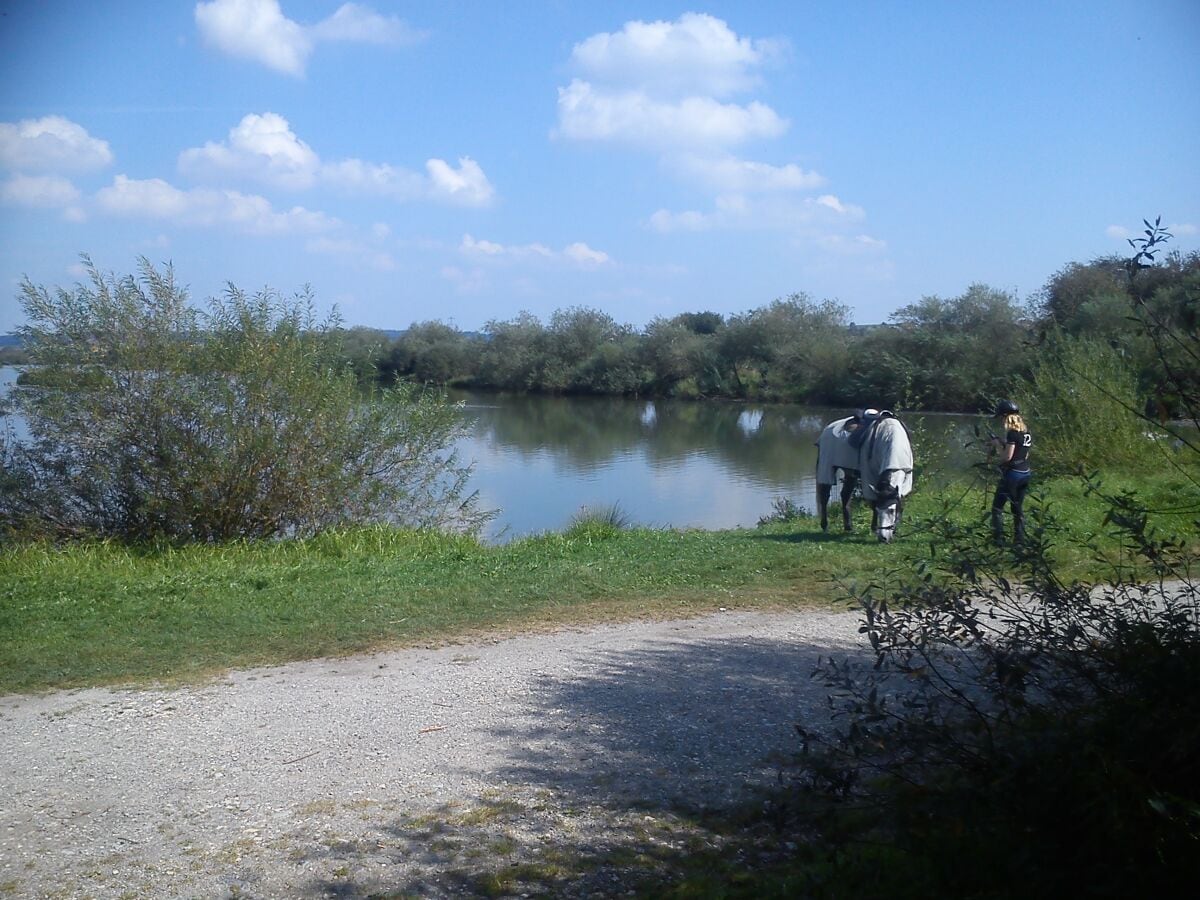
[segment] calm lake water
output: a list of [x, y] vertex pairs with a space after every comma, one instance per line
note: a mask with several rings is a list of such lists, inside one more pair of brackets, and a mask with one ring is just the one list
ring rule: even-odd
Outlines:
[[[753, 405], [719, 402], [651, 401], [616, 398], [511, 396], [455, 392], [453, 399], [462, 401], [470, 432], [458, 447], [463, 459], [476, 462], [471, 488], [478, 490], [483, 507], [501, 510], [485, 536], [491, 541], [502, 541], [547, 530], [561, 530], [584, 508], [603, 510], [615, 503], [634, 524], [713, 529], [755, 525], [759, 518], [772, 512], [773, 499], [785, 496], [811, 510], [815, 508], [815, 441], [824, 423], [850, 412], [789, 405]], [[968, 417], [906, 416], [905, 422], [939, 434], [951, 423], [967, 427]], [[16, 369], [0, 367], [0, 396], [16, 380]]]
[[[497, 540], [565, 527], [582, 508], [604, 509], [614, 503], [635, 524], [713, 529], [755, 525], [759, 518], [772, 512], [773, 499], [785, 496], [811, 510], [815, 508], [815, 441], [825, 423], [850, 412], [798, 406], [575, 397], [539, 397], [455, 394], [463, 402], [472, 433], [459, 447], [463, 457], [477, 461], [473, 483], [485, 507], [502, 510], [488, 537]], [[940, 435], [948, 426], [969, 427], [970, 417], [908, 416], [907, 425], [921, 424]]]

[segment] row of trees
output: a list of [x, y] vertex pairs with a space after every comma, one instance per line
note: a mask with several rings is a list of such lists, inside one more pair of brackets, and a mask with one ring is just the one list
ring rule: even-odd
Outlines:
[[[367, 378], [372, 371], [386, 385], [402, 380], [504, 391], [780, 400], [843, 406], [869, 404], [958, 411], [974, 410], [1035, 377], [1048, 358], [1060, 352], [1107, 355], [1134, 380], [1143, 399], [1163, 416], [1179, 408], [1179, 398], [1163, 391], [1162, 363], [1143, 330], [1129, 326], [1131, 303], [1160, 322], [1184, 325], [1197, 314], [1186, 299], [1200, 281], [1200, 254], [1173, 254], [1141, 279], [1130, 281], [1122, 257], [1067, 264], [1037, 295], [1022, 303], [1010, 293], [976, 283], [953, 299], [931, 296], [897, 310], [885, 325], [855, 326], [845, 305], [797, 294], [736, 316], [701, 311], [656, 319], [640, 331], [592, 308], [574, 307], [554, 312], [547, 324], [529, 314], [488, 322], [482, 333], [464, 332], [441, 321], [418, 322], [392, 342], [361, 328], [355, 331], [356, 367]], [[1167, 359], [1187, 371], [1187, 360]]]

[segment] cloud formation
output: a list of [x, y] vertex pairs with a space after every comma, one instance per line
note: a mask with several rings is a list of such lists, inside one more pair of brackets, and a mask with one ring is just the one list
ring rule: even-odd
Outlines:
[[368, 163], [355, 157], [325, 164], [313, 149], [293, 132], [288, 121], [276, 113], [266, 112], [261, 114], [248, 114], [230, 131], [226, 142], [208, 142], [202, 147], [185, 150], [179, 157], [179, 168], [184, 174], [206, 180], [228, 177], [258, 181], [280, 188], [299, 190], [321, 185], [350, 193], [383, 196], [402, 201], [426, 199], [466, 206], [487, 206], [494, 197], [494, 189], [479, 164], [469, 157], [459, 157], [457, 168], [441, 159], [426, 160], [424, 174], [386, 164]]
[[779, 41], [753, 40], [736, 35], [725, 22], [708, 14], [684, 13], [676, 22], [629, 21], [619, 33], [598, 33], [574, 46], [571, 62], [590, 76], [612, 85], [654, 85], [659, 93], [669, 96], [702, 95], [724, 97], [751, 89], [761, 83], [756, 69], [782, 52], [784, 44]]
[[678, 159], [677, 168], [680, 173], [719, 192], [767, 193], [785, 191], [802, 191], [815, 189], [825, 185], [826, 179], [816, 172], [806, 171], [794, 164], [780, 166], [740, 159], [732, 156], [708, 157], [686, 155]]
[[571, 263], [589, 268], [599, 266], [611, 262], [610, 256], [605, 252], [593, 249], [583, 242], [575, 242], [568, 245], [559, 253], [540, 243], [534, 243], [523, 245], [504, 245], [486, 240], [479, 240], [465, 233], [458, 249], [466, 256], [481, 259], [525, 260], [538, 258], [548, 260], [565, 260]]
[[21, 175], [17, 174], [0, 184], [0, 201], [6, 205], [30, 208], [65, 208], [73, 205], [79, 200], [80, 192], [69, 180], [57, 175]]
[[263, 114], [248, 114], [231, 129], [226, 142], [208, 142], [202, 147], [185, 150], [179, 157], [179, 169], [186, 174], [203, 178], [227, 175], [252, 178], [285, 188], [295, 189], [311, 187], [320, 164], [318, 155], [293, 133], [287, 120], [274, 113], [268, 112]]
[[266, 198], [234, 191], [204, 188], [182, 190], [161, 179], [132, 179], [119, 174], [110, 186], [97, 191], [95, 199], [98, 208], [113, 215], [164, 220], [180, 225], [205, 227], [226, 226], [241, 232], [256, 235], [278, 235], [300, 233], [318, 233], [334, 229], [341, 223], [323, 213], [296, 206], [286, 211], [277, 211]]
[[[779, 138], [787, 132], [790, 123], [764, 102], [733, 99], [762, 85], [762, 72], [788, 49], [784, 41], [752, 39], [735, 33], [727, 23], [708, 14], [687, 13], [672, 21], [629, 21], [618, 32], [594, 34], [574, 46], [569, 63], [579, 75], [558, 91], [558, 120], [554, 135], [568, 140], [617, 143], [643, 147], [658, 154], [665, 171], [709, 195], [712, 209], [658, 210], [648, 217], [648, 226], [662, 233], [707, 231], [717, 229], [776, 229], [817, 242], [828, 235], [846, 236], [846, 229], [865, 216], [861, 208], [843, 202], [833, 194], [811, 195], [826, 186], [826, 178], [795, 163], [776, 164], [742, 158], [731, 149], [754, 142]], [[869, 246], [870, 236], [848, 241], [855, 246]]]
[[648, 146], [721, 147], [745, 142], [752, 139], [775, 137], [786, 131], [787, 125], [769, 106], [756, 102], [743, 106], [702, 96], [692, 96], [674, 101], [657, 100], [644, 90], [615, 91], [599, 89], [587, 82], [576, 79], [568, 87], [559, 89], [559, 134], [571, 139], [623, 141]]
[[352, 3], [344, 3], [328, 18], [308, 27], [285, 16], [277, 0], [213, 0], [196, 3], [194, 17], [201, 35], [207, 43], [230, 55], [259, 63], [284, 74], [301, 77], [316, 44], [323, 41], [342, 41], [386, 45], [403, 45], [417, 42], [425, 36], [397, 17], [380, 15], [367, 7]]
[[620, 141], [657, 148], [679, 148], [696, 151], [739, 144], [754, 139], [775, 137], [787, 130], [787, 122], [766, 104], [756, 101], [743, 105], [726, 99], [760, 84], [759, 68], [781, 50], [781, 42], [749, 40], [734, 33], [724, 21], [706, 14], [686, 13], [674, 21], [628, 22], [620, 32], [595, 34], [573, 47], [571, 65], [583, 75], [559, 90], [557, 135], [574, 140]]
[[822, 238], [841, 233], [865, 219], [865, 213], [861, 207], [845, 203], [835, 196], [827, 194], [816, 197], [796, 198], [767, 195], [755, 197], [746, 194], [735, 193], [717, 196], [710, 212], [691, 210], [675, 212], [660, 208], [649, 219], [649, 226], [660, 233], [708, 231], [718, 229], [775, 229]]
[[113, 162], [113, 155], [107, 142], [93, 137], [81, 126], [63, 117], [52, 115], [37, 119], [28, 119], [13, 123], [0, 123], [0, 166], [17, 171], [75, 172], [90, 171], [106, 167]]

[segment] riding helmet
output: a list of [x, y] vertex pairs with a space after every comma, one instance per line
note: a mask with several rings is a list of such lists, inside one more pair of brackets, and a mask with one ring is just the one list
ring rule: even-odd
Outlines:
[[1019, 414], [1019, 408], [1017, 404], [1010, 400], [1005, 399], [999, 401], [996, 406], [994, 416], [1001, 416], [1013, 414]]

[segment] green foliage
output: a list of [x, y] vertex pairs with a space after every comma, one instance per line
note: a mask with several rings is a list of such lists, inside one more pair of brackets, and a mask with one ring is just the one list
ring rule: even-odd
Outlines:
[[[1162, 494], [1115, 488], [1095, 477], [1082, 482], [1083, 495], [1099, 503], [1101, 510], [1070, 529], [1044, 497], [1031, 497], [1032, 527], [1024, 544], [1004, 549], [991, 545], [984, 520], [966, 521], [952, 502], [917, 525], [929, 538], [926, 558], [898, 566], [856, 591], [874, 664], [832, 660], [821, 668], [843, 717], [835, 737], [804, 729], [803, 769], [785, 809], [827, 860], [845, 863], [855, 884], [864, 873], [875, 875], [869, 897], [1174, 896], [1193, 891], [1200, 867], [1200, 586], [1196, 581], [1200, 453], [1188, 444], [1174, 467], [1165, 511]], [[1040, 456], [1087, 453], [1094, 440], [1108, 443], [1096, 453], [1115, 454], [1139, 446], [1133, 371], [1113, 347], [1055, 331], [1034, 379], [1031, 405]], [[1186, 331], [1148, 311], [1137, 283], [1130, 285], [1131, 315], [1155, 346], [1191, 352]], [[1093, 559], [1087, 583], [1068, 577], [1060, 561], [1071, 544]], [[1147, 237], [1128, 267], [1134, 280], [1152, 257], [1159, 229], [1147, 223]], [[813, 896], [839, 896], [814, 882]], [[813, 871], [809, 859], [797, 871]]]
[[1026, 345], [1030, 334], [1025, 311], [1010, 294], [975, 283], [961, 296], [947, 300], [933, 295], [893, 313], [894, 326], [870, 331], [854, 349], [854, 377], [848, 380], [851, 389], [842, 402], [863, 403], [852, 398], [870, 398], [872, 404], [900, 408], [926, 408], [946, 410], [976, 410], [984, 398], [1005, 396], [1028, 369], [1030, 354]]
[[1124, 357], [1107, 343], [1056, 333], [1045, 339], [1037, 363], [1025, 389], [1022, 409], [1035, 434], [1037, 463], [1039, 470], [1065, 472], [1088, 471], [1100, 468], [1139, 467], [1161, 465], [1165, 444], [1148, 440], [1141, 417], [1136, 374]]
[[799, 520], [812, 519], [815, 514], [789, 497], [783, 496], [772, 499], [772, 511], [768, 514], [760, 517], [757, 523], [759, 528], [774, 524], [781, 524], [792, 523]]
[[464, 491], [467, 470], [454, 460], [453, 444], [462, 429], [452, 408], [437, 397], [404, 386], [365, 403], [342, 348], [336, 318], [318, 323], [307, 294], [288, 302], [268, 290], [250, 297], [232, 286], [203, 313], [191, 307], [169, 268], [162, 272], [143, 260], [139, 278], [105, 277], [88, 261], [90, 284], [50, 292], [25, 281], [22, 298], [29, 323], [21, 332], [36, 367], [33, 381], [14, 390], [13, 403], [29, 424], [32, 442], [3, 446], [5, 479], [0, 497], [0, 524], [12, 531], [105, 535], [141, 540], [211, 541], [307, 534], [350, 523], [389, 520], [414, 524], [477, 527], [481, 518]]
[[572, 517], [564, 536], [569, 540], [582, 540], [588, 543], [611, 538], [633, 526], [632, 520], [620, 507], [617, 502], [598, 508], [583, 507]]
[[418, 383], [444, 385], [460, 381], [469, 381], [476, 375], [480, 341], [463, 333], [453, 326], [437, 321], [416, 323], [398, 337], [388, 352], [379, 363], [380, 380], [385, 384], [392, 384], [400, 377], [409, 378]]
[[30, 360], [27, 352], [23, 347], [17, 346], [5, 346], [0, 348], [0, 366], [19, 366], [28, 364]]

